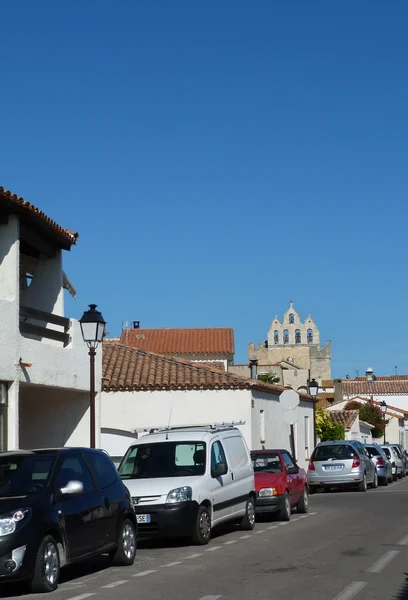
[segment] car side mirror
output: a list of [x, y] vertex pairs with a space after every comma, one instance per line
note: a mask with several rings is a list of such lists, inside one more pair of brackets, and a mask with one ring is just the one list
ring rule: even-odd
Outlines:
[[299, 467], [297, 466], [293, 466], [295, 467], [287, 468], [288, 475], [289, 474], [298, 474], [299, 472]]
[[212, 472], [212, 476], [213, 478], [217, 478], [227, 474], [228, 470], [227, 464], [223, 462], [217, 464], [216, 465]]
[[84, 489], [83, 482], [73, 480], [68, 482], [66, 486], [60, 489], [60, 493], [62, 496], [71, 495], [78, 495], [82, 493], [83, 493]]

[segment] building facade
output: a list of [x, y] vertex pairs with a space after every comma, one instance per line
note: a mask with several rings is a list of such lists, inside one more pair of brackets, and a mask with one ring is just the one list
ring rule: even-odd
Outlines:
[[331, 379], [331, 344], [329, 340], [324, 347], [320, 347], [320, 332], [310, 314], [306, 320], [302, 321], [300, 315], [295, 309], [292, 301], [281, 322], [276, 315], [271, 324], [267, 339], [256, 347], [252, 342], [248, 346], [248, 360], [258, 359], [259, 371], [263, 365], [277, 365], [283, 361], [294, 364], [299, 370], [306, 371], [310, 374], [310, 379], [315, 378], [319, 383], [324, 379]]

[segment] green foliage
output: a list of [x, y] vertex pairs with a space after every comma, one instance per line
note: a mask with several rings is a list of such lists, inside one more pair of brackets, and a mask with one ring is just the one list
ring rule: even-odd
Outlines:
[[280, 382], [280, 378], [275, 375], [275, 373], [270, 372], [272, 373], [267, 373], [258, 375], [258, 380], [262, 381], [266, 383], [274, 384], [278, 384]]
[[[350, 401], [345, 405], [345, 410], [358, 410], [360, 420], [364, 421], [374, 426], [372, 433], [373, 438], [377, 439], [384, 435], [384, 420], [380, 407], [371, 402], [364, 403], [360, 403], [356, 401]], [[389, 418], [385, 423], [388, 424]]]
[[331, 418], [329, 412], [319, 407], [316, 411], [316, 432], [322, 441], [343, 440], [345, 436], [345, 430], [343, 426], [338, 424], [334, 423]]

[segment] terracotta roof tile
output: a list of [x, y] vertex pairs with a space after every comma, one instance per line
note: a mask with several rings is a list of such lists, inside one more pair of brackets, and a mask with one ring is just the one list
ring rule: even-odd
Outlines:
[[137, 329], [126, 329], [122, 332], [120, 343], [127, 346], [161, 354], [189, 354], [194, 355], [201, 354], [234, 354], [234, 333], [232, 328], [193, 328], [189, 329], [183, 328], [150, 328], [139, 328]]
[[[281, 386], [262, 382], [210, 367], [180, 359], [170, 358], [154, 353], [113, 344], [103, 344], [103, 387], [105, 391], [143, 390], [214, 389], [254, 389], [278, 395], [284, 390]], [[312, 402], [312, 398], [307, 395], [301, 395], [302, 400]]]
[[366, 380], [342, 380], [342, 393], [348, 395], [350, 394], [357, 395], [361, 394], [366, 395], [384, 395], [401, 394], [408, 395], [408, 380], [378, 380], [370, 382]]
[[324, 388], [333, 388], [333, 381], [332, 379], [330, 380], [322, 380], [321, 387]]
[[342, 425], [349, 430], [355, 421], [359, 414], [359, 410], [337, 410], [335, 411], [328, 411], [329, 414], [333, 422], [337, 424]]
[[60, 226], [39, 209], [27, 201], [23, 198], [16, 195], [0, 186], [0, 210], [3, 206], [8, 212], [15, 212], [19, 214], [23, 214], [39, 223], [47, 229], [52, 231], [52, 233], [69, 246], [75, 244], [80, 234], [71, 231]]
[[[381, 402], [371, 399], [366, 397], [364, 398], [360, 396], [357, 396], [353, 397], [349, 397], [342, 400], [342, 401], [351, 402], [355, 400], [357, 401], [368, 402], [374, 402], [372, 403], [378, 406], [381, 406]], [[387, 414], [389, 414], [391, 410], [392, 411], [396, 411], [405, 415], [405, 418], [408, 418], [408, 411], [404, 409], [393, 406], [387, 403]]]

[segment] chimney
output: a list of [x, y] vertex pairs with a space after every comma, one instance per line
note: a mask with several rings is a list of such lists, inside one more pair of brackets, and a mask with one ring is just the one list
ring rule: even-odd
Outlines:
[[133, 329], [139, 329], [140, 327], [140, 321], [133, 321]]
[[373, 382], [374, 378], [374, 373], [372, 368], [370, 366], [366, 371], [366, 377], [368, 382]]
[[250, 359], [249, 363], [250, 371], [250, 377], [253, 379], [257, 379], [257, 372], [258, 360], [255, 358], [251, 359]]
[[334, 401], [335, 403], [339, 402], [343, 400], [342, 387], [342, 380], [340, 379], [336, 379], [333, 381], [334, 387]]

